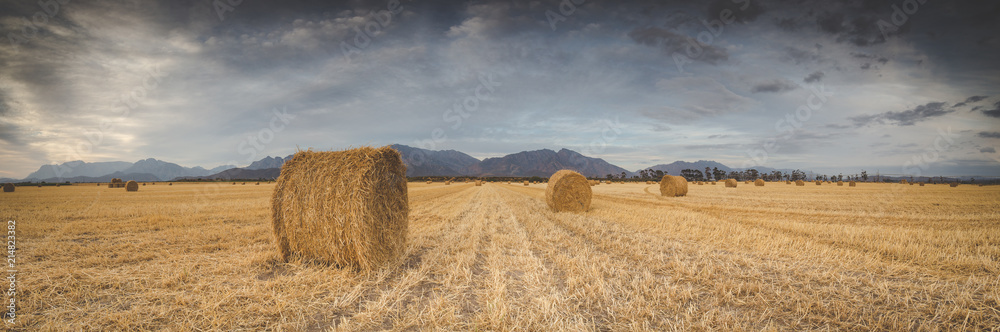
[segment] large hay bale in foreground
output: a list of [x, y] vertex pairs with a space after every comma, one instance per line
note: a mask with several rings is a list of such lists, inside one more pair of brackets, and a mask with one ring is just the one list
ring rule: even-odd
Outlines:
[[408, 202], [406, 170], [399, 153], [390, 147], [375, 148], [365, 147], [351, 150], [327, 152], [300, 151], [284, 164], [274, 190], [272, 200], [273, 232], [283, 259], [287, 261], [293, 257], [364, 270], [375, 269], [396, 259], [404, 251], [408, 226]]
[[850, 187], [856, 187], [856, 182], [854, 181], [850, 181], [849, 184]]
[[571, 170], [560, 170], [553, 174], [548, 181], [545, 194], [546, 202], [551, 209], [556, 212], [568, 211], [577, 212], [585, 212], [590, 208], [592, 193], [589, 182], [583, 175]]
[[661, 196], [676, 197], [685, 196], [688, 191], [688, 183], [685, 178], [678, 176], [664, 175], [659, 184]]
[[4, 192], [14, 192], [15, 190], [15, 185], [11, 183], [5, 183], [2, 185], [3, 191]]
[[133, 180], [129, 180], [125, 185], [125, 188], [127, 192], [133, 192], [138, 191], [138, 188], [139, 186], [137, 182]]
[[796, 186], [805, 186], [804, 181], [802, 180], [796, 180], [795, 183]]
[[730, 188], [736, 188], [738, 183], [735, 179], [726, 179], [725, 182], [725, 187]]
[[764, 186], [765, 184], [765, 183], [762, 179], [758, 179], [754, 181], [754, 185], [757, 186]]

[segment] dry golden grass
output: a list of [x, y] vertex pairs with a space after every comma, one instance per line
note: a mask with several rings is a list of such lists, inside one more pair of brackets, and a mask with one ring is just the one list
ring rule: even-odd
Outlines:
[[831, 186], [693, 187], [685, 197], [659, 197], [656, 185], [633, 184], [593, 187], [593, 202], [588, 213], [554, 213], [546, 206], [543, 187], [409, 184], [410, 234], [401, 261], [373, 272], [356, 272], [320, 265], [282, 261], [271, 236], [269, 200], [274, 184], [247, 186], [178, 183], [174, 186], [151, 186], [136, 194], [90, 186], [24, 187], [0, 197], [0, 211], [17, 220], [19, 301], [17, 330], [576, 330], [997, 330], [1000, 317], [1000, 186], [906, 186], [860, 183], [854, 188]]

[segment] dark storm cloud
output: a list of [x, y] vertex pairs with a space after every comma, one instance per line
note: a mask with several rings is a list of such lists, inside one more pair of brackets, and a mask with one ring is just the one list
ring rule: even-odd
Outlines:
[[998, 118], [1000, 118], [1000, 101], [996, 102], [998, 103], [993, 104], [993, 109], [989, 109], [985, 110], [982, 111], [984, 115], [991, 117]]
[[821, 81], [824, 76], [824, 72], [820, 71], [817, 71], [810, 74], [802, 80], [805, 81], [803, 82], [810, 83]]
[[798, 88], [798, 86], [791, 82], [785, 79], [775, 79], [765, 82], [757, 83], [750, 89], [754, 93], [777, 93], [789, 91], [793, 90]]
[[980, 132], [976, 135], [979, 137], [986, 138], [1000, 138], [1000, 132], [988, 132], [982, 131], [984, 132]]
[[969, 96], [965, 101], [957, 103], [952, 107], [960, 107], [968, 105], [966, 104], [976, 103], [985, 99], [989, 97], [987, 96]]
[[726, 50], [712, 45], [701, 45], [693, 39], [684, 35], [668, 30], [656, 27], [641, 27], [631, 31], [627, 34], [634, 42], [644, 45], [660, 48], [665, 56], [672, 57], [675, 53], [684, 55], [695, 54], [692, 59], [712, 64], [716, 64], [728, 60], [729, 56]]
[[980, 151], [982, 153], [996, 153], [996, 152], [995, 148], [991, 147], [984, 147], [986, 148], [981, 148]]
[[918, 122], [945, 115], [955, 111], [943, 109], [946, 103], [942, 102], [933, 102], [918, 106], [913, 109], [899, 112], [887, 112], [879, 114], [853, 117], [849, 118], [858, 127], [875, 124], [887, 124], [901, 126], [908, 126], [913, 125]]

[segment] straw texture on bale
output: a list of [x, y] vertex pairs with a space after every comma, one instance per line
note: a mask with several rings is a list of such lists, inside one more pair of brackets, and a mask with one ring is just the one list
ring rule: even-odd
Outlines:
[[3, 191], [4, 192], [14, 192], [15, 190], [15, 185], [11, 183], [5, 183], [2, 185]]
[[757, 186], [764, 186], [765, 184], [764, 180], [760, 179], [758, 179], [754, 181], [754, 185]]
[[398, 258], [404, 249], [408, 230], [408, 202], [406, 170], [398, 151], [388, 147], [377, 148], [363, 147], [351, 150], [326, 152], [298, 151], [282, 168], [272, 196], [273, 232], [282, 257], [286, 261], [294, 257], [364, 270], [373, 270]]
[[685, 178], [678, 176], [664, 175], [660, 182], [660, 190], [661, 196], [676, 197], [685, 196], [688, 191], [688, 183]]
[[137, 182], [133, 180], [129, 180], [125, 185], [125, 188], [127, 192], [133, 192], [138, 191], [138, 187], [139, 187]]
[[592, 193], [589, 182], [583, 175], [571, 170], [559, 170], [550, 177], [546, 187], [545, 195], [548, 206], [555, 212], [569, 211], [576, 212], [583, 212], [588, 211], [591, 203]]
[[854, 181], [850, 181], [849, 184], [850, 187], [856, 187], [856, 182]]
[[725, 182], [725, 187], [730, 188], [736, 188], [738, 183], [737, 182], [735, 179], [726, 179]]
[[795, 182], [796, 186], [804, 186], [805, 184], [803, 180], [796, 180]]

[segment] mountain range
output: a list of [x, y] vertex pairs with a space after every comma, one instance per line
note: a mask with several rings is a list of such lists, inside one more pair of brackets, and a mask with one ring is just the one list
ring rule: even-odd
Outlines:
[[[426, 176], [547, 177], [560, 169], [571, 169], [589, 177], [603, 177], [609, 174], [620, 176], [623, 172], [628, 176], [636, 175], [639, 171], [630, 171], [599, 158], [588, 157], [569, 149], [524, 151], [504, 156], [480, 160], [462, 152], [453, 150], [436, 151], [396, 144], [391, 146], [399, 151], [407, 168], [407, 176], [414, 177]], [[235, 179], [274, 179], [279, 175], [281, 166], [293, 156], [266, 157], [242, 168], [229, 165], [207, 169], [200, 167], [185, 167], [172, 163], [149, 158], [132, 163], [124, 162], [101, 162], [89, 163], [81, 161], [66, 162], [60, 165], [44, 165], [23, 180], [0, 179], [6, 182], [108, 182], [112, 178], [133, 179], [139, 181], [156, 181], [214, 179], [230, 180]], [[701, 160], [696, 162], [679, 161], [668, 164], [661, 164], [645, 168], [664, 171], [668, 174], [679, 175], [683, 169], [704, 170], [707, 166], [728, 172], [738, 170], [714, 161]], [[756, 167], [762, 173], [768, 173], [775, 169], [763, 167]]]

